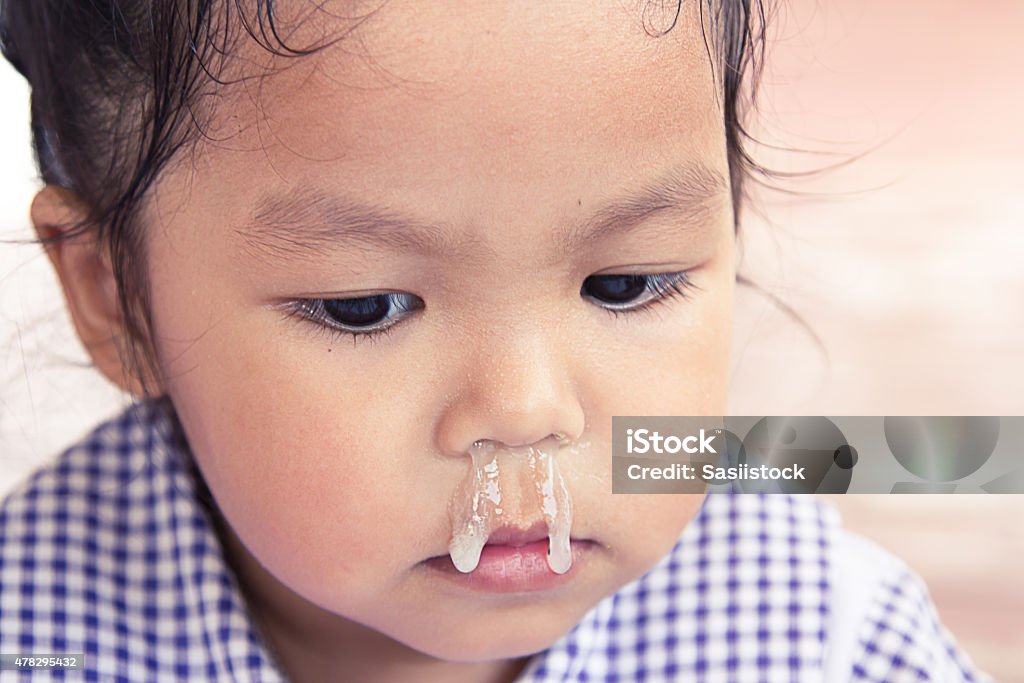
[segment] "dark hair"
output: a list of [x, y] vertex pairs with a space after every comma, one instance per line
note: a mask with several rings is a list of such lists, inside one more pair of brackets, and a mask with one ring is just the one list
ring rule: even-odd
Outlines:
[[[33, 144], [43, 182], [71, 189], [83, 201], [86, 219], [53, 239], [63, 239], [88, 231], [109, 254], [118, 289], [124, 328], [121, 352], [143, 382], [142, 366], [156, 367], [149, 310], [142, 230], [138, 218], [145, 195], [162, 169], [202, 138], [206, 99], [225, 76], [223, 67], [240, 38], [249, 37], [274, 54], [300, 58], [334, 41], [297, 48], [286, 43], [279, 31], [273, 0], [0, 0], [0, 40], [4, 55], [30, 83]], [[752, 102], [764, 52], [765, 0], [699, 0], [707, 50], [722, 87], [724, 120], [734, 208], [738, 221], [745, 179], [759, 169], [744, 144], [750, 139], [742, 125], [746, 109]], [[648, 0], [643, 13], [644, 29], [654, 37], [669, 33], [678, 21], [682, 0]], [[355, 26], [369, 15], [351, 20]]]

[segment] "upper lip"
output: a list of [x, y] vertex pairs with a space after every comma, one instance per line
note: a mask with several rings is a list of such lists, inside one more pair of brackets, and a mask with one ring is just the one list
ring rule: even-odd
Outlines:
[[506, 525], [500, 526], [489, 535], [487, 543], [493, 545], [506, 545], [515, 547], [525, 545], [537, 541], [547, 539], [548, 535], [547, 525], [543, 522], [537, 522], [525, 528]]

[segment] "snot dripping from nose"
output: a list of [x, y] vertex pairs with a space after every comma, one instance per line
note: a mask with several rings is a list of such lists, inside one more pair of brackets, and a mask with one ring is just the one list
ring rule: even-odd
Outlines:
[[551, 447], [532, 446], [513, 449], [502, 447], [491, 441], [476, 441], [470, 449], [469, 471], [452, 499], [452, 536], [449, 549], [452, 562], [461, 573], [473, 572], [479, 564], [481, 553], [491, 533], [504, 522], [527, 527], [539, 511], [547, 524], [549, 545], [546, 559], [552, 571], [559, 574], [567, 572], [572, 566], [571, 533], [573, 508], [570, 493], [558, 464], [558, 454], [569, 442], [563, 435], [555, 434], [556, 445]]
[[548, 565], [556, 574], [564, 574], [571, 568], [572, 562], [571, 542], [572, 508], [571, 496], [557, 463], [557, 458], [554, 454], [538, 449], [531, 449], [528, 462], [533, 475], [533, 481], [540, 500], [548, 531], [549, 546], [547, 556]]
[[489, 442], [477, 441], [470, 448], [471, 465], [468, 474], [455, 494], [451, 508], [453, 528], [449, 549], [452, 562], [459, 571], [465, 573], [472, 572], [478, 566], [481, 553], [494, 526], [496, 518], [502, 514], [499, 468], [494, 446]]

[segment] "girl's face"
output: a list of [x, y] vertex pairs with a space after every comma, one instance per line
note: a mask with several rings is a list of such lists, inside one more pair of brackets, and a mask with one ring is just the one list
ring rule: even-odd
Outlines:
[[[676, 28], [660, 39], [646, 34], [640, 8], [617, 3], [392, 3], [376, 12], [341, 43], [299, 60], [273, 57], [242, 41], [245, 69], [265, 63], [275, 71], [220, 92], [201, 148], [164, 172], [146, 209], [151, 306], [162, 381], [174, 401], [203, 474], [234, 534], [233, 554], [265, 614], [320, 614], [319, 624], [361, 624], [432, 656], [455, 660], [505, 658], [542, 650], [568, 631], [598, 601], [648, 570], [669, 550], [700, 503], [700, 496], [612, 496], [610, 475], [612, 415], [721, 414], [725, 409], [735, 265], [724, 127], [695, 3], [684, 2]], [[576, 512], [572, 532], [582, 551], [572, 572], [550, 588], [512, 593], [475, 588], [425, 561], [448, 553], [450, 500], [469, 469], [471, 443], [486, 438], [511, 446], [532, 444], [560, 431], [583, 445], [559, 457]], [[541, 519], [539, 510], [526, 510], [521, 525]]]

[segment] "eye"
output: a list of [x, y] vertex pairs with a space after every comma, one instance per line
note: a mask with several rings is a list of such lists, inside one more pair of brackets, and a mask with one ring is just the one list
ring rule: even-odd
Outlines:
[[581, 288], [581, 296], [596, 302], [604, 308], [615, 313], [637, 311], [658, 303], [667, 301], [677, 297], [685, 298], [687, 294], [686, 289], [694, 286], [690, 281], [686, 271], [671, 273], [647, 274], [612, 274], [592, 275], [586, 278]]
[[424, 307], [422, 299], [413, 295], [402, 293], [385, 293], [370, 296], [340, 299], [305, 299], [290, 303], [290, 312], [317, 324], [331, 331], [358, 337], [372, 337], [385, 332], [410, 314]]

